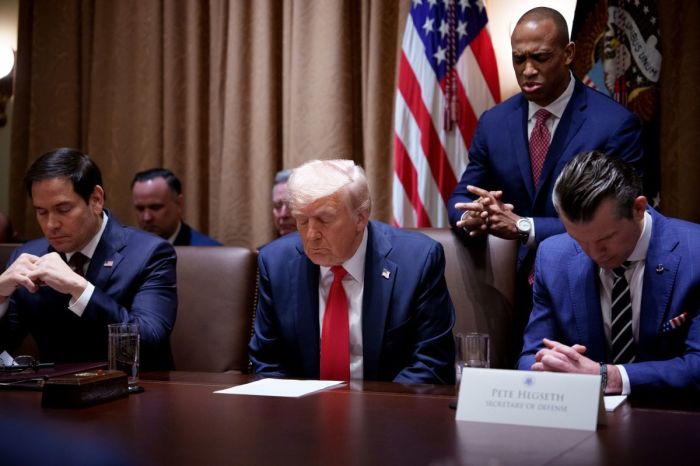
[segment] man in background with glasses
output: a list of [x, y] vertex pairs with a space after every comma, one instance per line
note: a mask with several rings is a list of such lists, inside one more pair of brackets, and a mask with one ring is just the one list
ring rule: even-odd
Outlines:
[[175, 273], [176, 257], [172, 246], [160, 238], [120, 224], [104, 207], [105, 197], [100, 170], [89, 157], [75, 150], [63, 148], [45, 154], [35, 161], [25, 176], [25, 185], [45, 237], [22, 245], [11, 256], [8, 269], [0, 276], [0, 349], [12, 350], [18, 346], [27, 333], [31, 333], [38, 346], [41, 360], [47, 363], [107, 361], [107, 324], [125, 322], [139, 324], [141, 340], [141, 364], [144, 369], [168, 369], [173, 367], [169, 339], [175, 320], [177, 305]]

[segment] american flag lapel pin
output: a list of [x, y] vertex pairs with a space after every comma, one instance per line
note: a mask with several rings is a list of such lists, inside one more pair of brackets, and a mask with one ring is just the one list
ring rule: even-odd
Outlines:
[[104, 262], [103, 266], [106, 267], [112, 267], [113, 265], [113, 260], [108, 260]]
[[390, 277], [391, 272], [388, 269], [384, 268], [382, 272], [382, 276], [383, 278], [388, 280]]

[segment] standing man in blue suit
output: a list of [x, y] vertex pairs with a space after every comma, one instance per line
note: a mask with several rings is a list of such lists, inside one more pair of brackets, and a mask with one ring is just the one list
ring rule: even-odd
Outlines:
[[664, 217], [648, 206], [642, 191], [641, 181], [631, 166], [595, 150], [578, 156], [563, 169], [554, 187], [554, 201], [567, 232], [550, 238], [541, 244], [537, 255], [533, 310], [524, 336], [525, 342], [518, 365], [520, 369], [601, 374], [606, 394], [641, 394], [666, 390], [700, 390], [700, 225]]
[[63, 148], [44, 154], [33, 163], [25, 177], [25, 185], [36, 213], [36, 217], [45, 237], [22, 245], [12, 255], [9, 267], [0, 277], [0, 349], [14, 350], [29, 331], [36, 341], [42, 362], [86, 362], [107, 360], [107, 325], [111, 323], [138, 323], [141, 337], [141, 368], [147, 370], [173, 368], [169, 337], [175, 322], [177, 303], [175, 271], [176, 259], [173, 247], [161, 239], [133, 228], [122, 226], [104, 207], [105, 196], [100, 170], [89, 157], [75, 150]]
[[[516, 294], [519, 308], [512, 340], [519, 341], [530, 310], [532, 267], [537, 246], [544, 238], [564, 232], [564, 228], [551, 202], [552, 186], [563, 166], [579, 152], [597, 149], [641, 167], [642, 151], [640, 122], [637, 117], [606, 96], [593, 90], [574, 78], [569, 68], [575, 53], [575, 44], [570, 42], [566, 21], [558, 11], [540, 6], [527, 12], [518, 21], [511, 37], [513, 67], [522, 92], [481, 115], [469, 152], [469, 163], [448, 204], [449, 218], [452, 225], [465, 230], [471, 238], [490, 234], [521, 243], [518, 256]], [[513, 358], [521, 347], [519, 343], [513, 349]]]
[[135, 175], [131, 185], [133, 203], [140, 228], [157, 235], [168, 241], [175, 246], [221, 246], [222, 244], [210, 237], [196, 230], [182, 221], [182, 215], [184, 204], [184, 196], [180, 180], [170, 170], [163, 168], [155, 168], [139, 172]]
[[309, 162], [294, 170], [288, 182], [291, 207], [299, 232], [286, 235], [262, 248], [259, 255], [259, 298], [253, 336], [250, 343], [250, 357], [255, 373], [270, 377], [296, 377], [341, 380], [357, 379], [394, 381], [404, 383], [453, 383], [455, 374], [453, 337], [454, 311], [444, 279], [445, 261], [442, 246], [421, 234], [403, 231], [370, 219], [370, 197], [368, 183], [364, 171], [349, 160], [316, 161]]

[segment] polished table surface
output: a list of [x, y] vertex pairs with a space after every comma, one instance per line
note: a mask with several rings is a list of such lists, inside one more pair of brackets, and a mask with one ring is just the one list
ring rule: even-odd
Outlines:
[[389, 383], [357, 383], [297, 398], [265, 397], [213, 394], [217, 390], [250, 381], [248, 376], [231, 373], [218, 374], [172, 372], [143, 374], [144, 393], [82, 409], [46, 409], [41, 407], [41, 393], [28, 391], [0, 391], [0, 418], [17, 420], [36, 429], [37, 435], [60, 431], [68, 438], [85, 440], [76, 445], [98, 444], [106, 456], [114, 453], [130, 464], [183, 464], [392, 465], [487, 465], [700, 464], [696, 442], [700, 437], [700, 412], [638, 407], [625, 403], [613, 413], [606, 414], [607, 423], [594, 432], [461, 422], [455, 422], [455, 411], [448, 406], [454, 400], [453, 387], [422, 385], [408, 386]]

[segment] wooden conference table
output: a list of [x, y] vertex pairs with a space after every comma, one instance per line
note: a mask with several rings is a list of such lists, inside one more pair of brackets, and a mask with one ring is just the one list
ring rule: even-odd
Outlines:
[[447, 406], [454, 398], [453, 387], [421, 385], [405, 386], [389, 383], [357, 383], [295, 399], [214, 394], [217, 390], [249, 381], [248, 375], [171, 372], [142, 374], [143, 393], [79, 410], [42, 408], [39, 391], [0, 391], [0, 418], [8, 416], [35, 427], [42, 432], [68, 432], [86, 442], [99, 437], [108, 455], [110, 446], [131, 464], [159, 465], [208, 465], [229, 464], [252, 465], [484, 465], [699, 464], [700, 412], [643, 408], [625, 404], [607, 416], [607, 424], [592, 432], [459, 422], [455, 421], [455, 411]]

